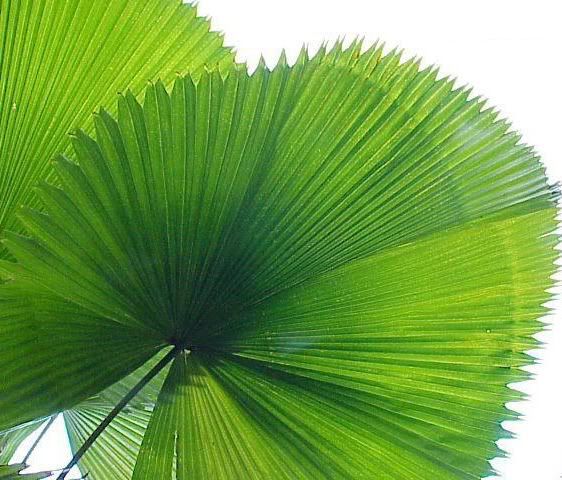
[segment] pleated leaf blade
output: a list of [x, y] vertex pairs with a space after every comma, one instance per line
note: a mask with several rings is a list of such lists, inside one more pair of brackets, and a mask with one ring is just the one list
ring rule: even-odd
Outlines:
[[[57, 161], [58, 186], [43, 184], [38, 191], [46, 213], [26, 208], [20, 215], [30, 237], [10, 234], [6, 243], [20, 263], [4, 265], [15, 290], [21, 285], [41, 291], [47, 300], [42, 310], [33, 309], [35, 321], [46, 325], [62, 303], [76, 316], [73, 334], [110, 343], [105, 332], [117, 341], [135, 335], [129, 351], [116, 357], [111, 379], [123, 378], [167, 344], [182, 347], [163, 385], [143, 437], [132, 478], [292, 478], [477, 479], [490, 472], [489, 460], [500, 453], [495, 441], [507, 435], [500, 422], [517, 417], [504, 404], [522, 397], [507, 384], [527, 378], [523, 368], [533, 360], [526, 352], [535, 346], [554, 269], [557, 189], [548, 185], [539, 159], [492, 109], [435, 72], [373, 49], [360, 56], [357, 46], [347, 51], [338, 48], [309, 59], [305, 54], [290, 68], [283, 59], [271, 72], [262, 65], [251, 75], [241, 66], [226, 74], [217, 70], [178, 78], [170, 90], [161, 81], [149, 86], [141, 102], [130, 92], [121, 95], [116, 118], [103, 110], [94, 117], [95, 139], [80, 130], [72, 136], [76, 162], [62, 155]], [[96, 370], [108, 368], [104, 355], [75, 367], [101, 386]], [[94, 385], [79, 383], [70, 395], [54, 396], [61, 405], [95, 393]], [[25, 417], [9, 403], [0, 405], [1, 426]], [[14, 353], [2, 359], [12, 368], [24, 363]], [[29, 379], [42, 370], [25, 359]], [[7, 386], [12, 399], [18, 396], [17, 382]]]

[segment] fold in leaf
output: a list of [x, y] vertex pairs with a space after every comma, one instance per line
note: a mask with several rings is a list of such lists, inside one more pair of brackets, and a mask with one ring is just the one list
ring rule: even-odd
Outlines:
[[[225, 75], [215, 70], [177, 79], [171, 92], [160, 82], [148, 87], [142, 106], [130, 92], [120, 97], [117, 120], [103, 110], [94, 117], [96, 140], [79, 130], [72, 136], [77, 164], [63, 156], [56, 161], [60, 187], [45, 184], [38, 189], [47, 213], [26, 209], [20, 215], [31, 237], [9, 234], [7, 245], [20, 263], [2, 265], [12, 278], [10, 288], [24, 299], [32, 286], [46, 298], [30, 316], [50, 334], [60, 304], [69, 310], [63, 325], [79, 340], [68, 346], [75, 372], [51, 359], [47, 365], [15, 355], [0, 355], [0, 371], [24, 367], [33, 385], [48, 372], [52, 384], [61, 384], [68, 375], [81, 379], [71, 388], [47, 389], [51, 403], [68, 404], [109, 384], [95, 372], [110, 371], [112, 380], [128, 374], [166, 343], [185, 348], [170, 369], [143, 440], [132, 478], [293, 478], [476, 479], [490, 471], [487, 460], [499, 453], [494, 441], [506, 435], [499, 422], [513, 416], [504, 403], [520, 397], [505, 385], [526, 377], [521, 368], [532, 360], [524, 353], [534, 346], [554, 268], [555, 190], [547, 184], [541, 162], [492, 110], [433, 71], [373, 49], [362, 55], [339, 50], [310, 59], [303, 55], [292, 68], [283, 61], [271, 72], [262, 65], [251, 76], [241, 67]], [[22, 387], [12, 381], [6, 389], [11, 402], [0, 401], [0, 426], [24, 419], [13, 405]], [[81, 339], [86, 337], [107, 349], [83, 365]], [[122, 343], [107, 363], [111, 342]]]
[[36, 203], [31, 190], [39, 179], [47, 178], [52, 172], [51, 161], [54, 155], [70, 147], [67, 132], [78, 125], [91, 129], [91, 112], [103, 105], [114, 111], [116, 93], [130, 88], [137, 94], [143, 90], [147, 80], [161, 78], [168, 86], [179, 72], [185, 73], [200, 69], [205, 65], [217, 65], [226, 70], [233, 62], [233, 53], [222, 46], [222, 36], [209, 30], [209, 23], [196, 15], [196, 8], [176, 0], [21, 0], [17, 1], [1, 0], [0, 5], [0, 150], [0, 233], [6, 228], [12, 229], [16, 226], [14, 212], [18, 205]]

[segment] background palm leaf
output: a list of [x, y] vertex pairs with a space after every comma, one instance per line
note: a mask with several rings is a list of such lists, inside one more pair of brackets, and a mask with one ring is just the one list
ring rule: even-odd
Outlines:
[[[479, 478], [490, 470], [487, 461], [499, 452], [494, 442], [504, 434], [499, 422], [513, 416], [504, 403], [519, 396], [505, 385], [526, 376], [520, 368], [531, 360], [524, 352], [533, 346], [554, 266], [555, 190], [547, 185], [540, 161], [494, 113], [431, 69], [420, 71], [414, 61], [401, 65], [397, 55], [380, 56], [376, 48], [361, 57], [354, 46], [349, 57], [340, 50], [308, 60], [304, 54], [292, 68], [283, 61], [271, 73], [263, 65], [251, 76], [241, 67], [224, 76], [217, 70], [177, 79], [170, 93], [161, 82], [148, 87], [142, 106], [130, 92], [120, 97], [117, 120], [103, 110], [95, 118], [96, 141], [79, 130], [72, 138], [78, 164], [62, 156], [57, 162], [60, 188], [44, 184], [39, 193], [47, 214], [28, 209], [21, 216], [31, 238], [10, 233], [7, 245], [20, 262], [2, 264], [13, 281], [0, 291], [0, 298], [10, 309], [2, 324], [9, 328], [16, 315], [30, 329], [10, 329], [11, 344], [0, 356], [0, 371], [26, 371], [25, 379], [8, 377], [0, 404], [0, 429], [73, 405], [133, 371], [166, 345], [183, 346], [166, 377], [143, 440], [132, 478], [329, 478], [436, 479]], [[47, 358], [47, 346], [61, 329], [60, 311], [65, 315], [64, 355]], [[23, 382], [40, 401], [30, 405], [20, 394]], [[23, 355], [18, 353], [41, 327], [41, 337]], [[97, 345], [86, 361], [82, 353], [87, 343]]]
[[41, 433], [51, 426], [49, 420], [38, 420], [6, 432], [0, 434], [0, 480], [16, 480], [20, 479], [33, 480], [39, 480], [51, 476], [53, 472], [48, 472], [20, 473], [29, 467], [27, 460], [36, 445], [39, 441], [36, 441], [28, 452], [25, 458], [20, 463], [11, 463], [12, 457], [22, 442], [38, 429], [43, 429], [39, 434], [38, 440], [40, 440]]
[[45, 423], [45, 421], [33, 421], [28, 424], [20, 426], [12, 430], [0, 434], [0, 464], [5, 464], [9, 463], [20, 444], [28, 437]]
[[113, 112], [117, 93], [128, 88], [137, 93], [141, 93], [147, 80], [160, 78], [168, 85], [181, 72], [196, 70], [207, 64], [228, 68], [233, 60], [233, 53], [222, 47], [222, 36], [209, 30], [209, 22], [196, 16], [195, 8], [175, 0], [105, 0], [93, 2], [89, 0], [24, 0], [20, 1], [2, 0], [0, 4], [0, 149], [0, 232], [5, 228], [15, 228], [14, 210], [21, 204], [36, 204], [31, 190], [38, 180], [49, 176], [52, 171], [51, 161], [54, 155], [69, 148], [68, 131], [79, 126], [91, 129], [91, 112], [103, 105]]

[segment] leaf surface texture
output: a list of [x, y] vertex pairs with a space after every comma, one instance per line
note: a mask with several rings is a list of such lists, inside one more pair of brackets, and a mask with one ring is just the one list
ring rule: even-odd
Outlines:
[[[40, 327], [45, 345], [63, 334], [68, 340], [55, 347], [74, 360], [55, 370], [56, 357], [23, 356], [14, 353], [30, 340], [14, 334], [14, 348], [0, 357], [1, 370], [25, 368], [29, 389], [45, 378], [44, 394], [51, 410], [75, 404], [134, 371], [165, 345], [180, 345], [185, 349], [170, 368], [149, 420], [125, 413], [102, 445], [116, 445], [132, 434], [139, 449], [132, 479], [161, 478], [272, 478], [478, 479], [490, 472], [488, 460], [500, 453], [495, 441], [507, 435], [499, 423], [516, 416], [504, 404], [521, 396], [506, 384], [527, 378], [522, 368], [532, 360], [525, 352], [535, 346], [554, 267], [556, 189], [548, 185], [539, 159], [493, 111], [445, 78], [375, 47], [360, 55], [360, 45], [307, 56], [304, 52], [293, 67], [283, 60], [271, 71], [262, 65], [251, 75], [240, 66], [225, 74], [216, 69], [177, 79], [171, 89], [160, 81], [149, 86], [141, 102], [129, 91], [120, 96], [116, 118], [103, 109], [94, 116], [95, 139], [80, 130], [73, 134], [74, 159], [63, 155], [56, 160], [57, 184], [43, 184], [38, 191], [45, 212], [25, 208], [20, 216], [29, 235], [8, 234], [7, 245], [19, 263], [2, 263], [12, 281], [0, 291], [0, 299], [29, 326], [30, 339]], [[21, 376], [6, 385], [7, 396], [0, 397], [0, 427], [26, 420], [29, 407], [19, 396]], [[109, 456], [130, 472], [134, 453], [116, 448]], [[99, 422], [104, 411], [92, 408], [78, 422]], [[87, 342], [95, 341], [87, 364], [81, 356]], [[32, 406], [34, 415], [50, 413], [43, 403]], [[24, 308], [31, 287], [37, 307]], [[69, 313], [64, 323], [53, 319], [60, 311]], [[137, 425], [148, 423], [141, 443]], [[63, 382], [78, 375], [82, 380], [71, 386]], [[102, 468], [95, 480], [109, 478]], [[65, 385], [54, 393], [49, 384]]]

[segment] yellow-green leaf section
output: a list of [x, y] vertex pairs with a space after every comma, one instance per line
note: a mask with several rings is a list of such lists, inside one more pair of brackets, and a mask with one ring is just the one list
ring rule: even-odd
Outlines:
[[178, 74], [199, 70], [206, 65], [227, 69], [233, 62], [233, 53], [222, 45], [222, 36], [211, 31], [207, 20], [197, 16], [195, 7], [177, 0], [0, 0], [0, 233], [6, 228], [15, 229], [15, 209], [22, 204], [36, 204], [31, 190], [39, 180], [49, 177], [52, 172], [51, 162], [55, 154], [68, 150], [70, 143], [67, 133], [77, 126], [91, 130], [91, 113], [102, 105], [115, 113], [117, 93], [129, 89], [140, 95], [147, 81], [160, 79], [169, 86]]

